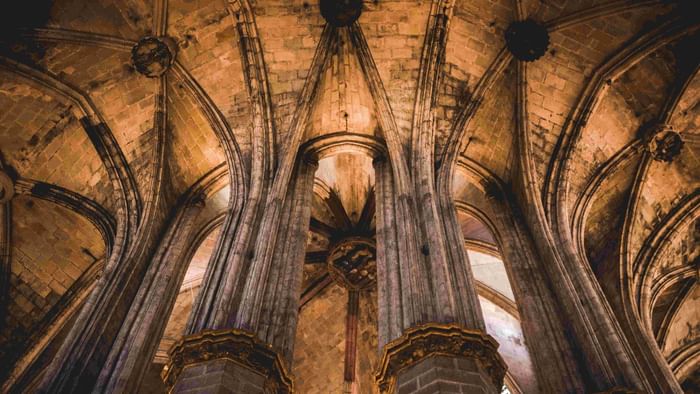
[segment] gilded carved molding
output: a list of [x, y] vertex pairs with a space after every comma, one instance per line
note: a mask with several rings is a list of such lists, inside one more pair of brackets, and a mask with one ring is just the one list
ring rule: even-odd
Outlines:
[[381, 393], [393, 392], [396, 384], [396, 378], [399, 372], [416, 364], [429, 357], [438, 355], [453, 357], [460, 357], [474, 359], [489, 375], [495, 387], [502, 387], [507, 368], [505, 363], [497, 351], [498, 343], [490, 336], [481, 331], [465, 329], [455, 324], [428, 323], [406, 330], [402, 336], [387, 344], [384, 349], [375, 378]]
[[183, 369], [187, 366], [216, 359], [226, 359], [251, 369], [267, 377], [266, 386], [276, 393], [293, 393], [293, 381], [291, 376], [288, 372], [281, 357], [269, 345], [262, 342], [256, 338], [255, 334], [246, 331], [235, 329], [226, 329], [224, 330], [206, 330], [196, 334], [187, 336], [174, 345], [170, 353], [170, 359], [164, 370], [162, 377], [166, 385], [170, 388], [174, 385]]

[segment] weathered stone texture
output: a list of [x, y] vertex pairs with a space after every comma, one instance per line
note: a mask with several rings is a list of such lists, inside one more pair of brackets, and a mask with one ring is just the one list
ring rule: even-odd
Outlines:
[[98, 232], [87, 220], [68, 210], [45, 201], [25, 196], [19, 196], [12, 201], [14, 217], [13, 240], [11, 255], [11, 272], [7, 315], [3, 316], [4, 324], [0, 337], [0, 360], [10, 366], [30, 346], [24, 342], [37, 333], [40, 323], [44, 323], [43, 329], [47, 328], [46, 324], [58, 316], [61, 310], [52, 310], [64, 294], [98, 258], [104, 258], [105, 249], [104, 244]]
[[[485, 99], [488, 104], [474, 115], [466, 129], [466, 133], [471, 139], [466, 142], [463, 148], [462, 155], [480, 163], [502, 179], [507, 180], [512, 175], [510, 170], [513, 166], [513, 155], [515, 136], [515, 111], [504, 111], [503, 108], [513, 108], [515, 104], [513, 91], [515, 78], [515, 68], [511, 66], [498, 79], [491, 88], [495, 94], [488, 95]], [[461, 104], [453, 110], [459, 111]], [[500, 141], [495, 145], [493, 141]]]
[[261, 394], [265, 392], [265, 377], [250, 369], [227, 359], [218, 359], [206, 363], [196, 364], [187, 367], [183, 370], [177, 383], [172, 389], [172, 393], [193, 394], [197, 393], [206, 394], [229, 394], [240, 393]]
[[[4, 247], [0, 299], [9, 299], [0, 322], [0, 361], [38, 358], [12, 389], [34, 391], [38, 371], [49, 371], [45, 387], [100, 391], [91, 384], [119, 369], [122, 336], [140, 316], [137, 291], [167, 281], [171, 296], [179, 288], [172, 314], [148, 321], [132, 343], [160, 344], [155, 362], [166, 362], [168, 347], [181, 337], [220, 230], [215, 230], [200, 243], [168, 245], [168, 250], [194, 252], [183, 284], [146, 277], [158, 240], [185, 198], [184, 193], [213, 169], [224, 178], [235, 167], [234, 188], [220, 181], [206, 193], [206, 205], [193, 221], [195, 230], [231, 223], [224, 245], [238, 254], [220, 258], [221, 278], [212, 275], [208, 304], [202, 322], [253, 330], [285, 358], [293, 347], [297, 392], [342, 392], [348, 292], [325, 279], [327, 252], [349, 234], [375, 239], [373, 193], [375, 181], [371, 157], [345, 153], [320, 161], [315, 182], [308, 172], [303, 179], [279, 160], [291, 148], [290, 124], [296, 115], [309, 113], [299, 126], [301, 140], [343, 130], [388, 140], [382, 164], [385, 197], [377, 210], [393, 222], [389, 267], [401, 269], [387, 286], [361, 294], [355, 391], [373, 393], [379, 326], [384, 341], [417, 323], [461, 319], [473, 328], [482, 324], [472, 287], [481, 289], [486, 325], [498, 340], [515, 382], [526, 392], [595, 392], [623, 385], [641, 392], [679, 392], [674, 375], [692, 389], [697, 379], [698, 303], [700, 152], [700, 84], [695, 47], [699, 35], [682, 3], [590, 0], [363, 0], [363, 14], [352, 28], [326, 29], [317, 0], [122, 0], [58, 0], [37, 3], [32, 26], [0, 36], [0, 170], [19, 182], [39, 181], [37, 190], [21, 189], [3, 212], [10, 224], [0, 223], [10, 246]], [[468, 361], [434, 357], [403, 373], [398, 392], [458, 392], [483, 387], [481, 371]], [[187, 369], [175, 392], [259, 392], [264, 384], [254, 372], [223, 360]], [[511, 23], [529, 18], [547, 27], [551, 43], [543, 57], [524, 66], [507, 51], [504, 32]], [[177, 47], [176, 61], [160, 79], [143, 77], [131, 64], [131, 47], [145, 36], [171, 36]], [[86, 205], [93, 201], [116, 232], [104, 238], [80, 212], [41, 199], [53, 185], [65, 188]], [[658, 122], [680, 133], [684, 146], [670, 162], [655, 161], [645, 142], [644, 128]], [[680, 19], [645, 39], [659, 43], [633, 52], [601, 79], [598, 91], [586, 91], [596, 72], [661, 24], [676, 17]], [[453, 235], [451, 201], [435, 191], [436, 171], [446, 170], [453, 182], [463, 234]], [[461, 260], [461, 235], [491, 258], [472, 258], [477, 283], [450, 263]], [[441, 156], [449, 137], [462, 143], [456, 171]], [[148, 357], [149, 379], [145, 391], [160, 391], [157, 366]], [[302, 274], [304, 289], [295, 346], [296, 293]], [[318, 77], [318, 91], [299, 102], [304, 85]], [[162, 338], [143, 338], [155, 325], [168, 323]], [[309, 68], [316, 52], [328, 54], [326, 67]], [[244, 218], [232, 200], [260, 208]], [[117, 144], [104, 150], [96, 134], [101, 130]], [[505, 264], [477, 266], [502, 253]], [[159, 163], [154, 148], [165, 144], [165, 162]], [[295, 191], [287, 192], [287, 178], [272, 178], [291, 173]], [[307, 262], [301, 269], [301, 241], [306, 241]], [[158, 107], [168, 115], [163, 124], [155, 123]], [[70, 314], [85, 296], [84, 314]], [[377, 296], [394, 287], [391, 303]], [[170, 308], [156, 295], [159, 311]], [[104, 261], [112, 262], [98, 282]], [[166, 179], [152, 183], [161, 169]], [[307, 213], [314, 217], [306, 234]]]
[[307, 393], [320, 392], [337, 393], [342, 392], [343, 382], [343, 365], [345, 345], [345, 314], [347, 302], [347, 290], [338, 285], [334, 284], [309, 302], [300, 312], [294, 351], [294, 360], [292, 364], [292, 373], [295, 378], [295, 391]]
[[481, 393], [486, 394], [497, 393], [487, 373], [472, 360], [445, 356], [434, 356], [427, 358], [415, 365], [405, 369], [398, 374], [396, 385], [398, 394], [432, 394], [455, 393]]
[[51, 9], [51, 17], [49, 24], [51, 25], [127, 38], [136, 39], [150, 32], [152, 24], [152, 10], [148, 3], [130, 0], [117, 4], [107, 0], [93, 1], [80, 3], [80, 7], [76, 7], [70, 0], [61, 0], [53, 3]]
[[175, 78], [169, 80], [167, 93], [168, 101], [168, 156], [172, 173], [173, 186], [177, 194], [183, 193], [200, 178], [213, 168], [225, 161], [224, 154], [214, 132], [194, 100]]
[[631, 11], [624, 16], [616, 15], [606, 17], [551, 33], [550, 53], [528, 67], [528, 107], [532, 148], [538, 175], [542, 178], [554, 147], [570, 112], [579, 98], [581, 90], [586, 86], [592, 74], [607, 57], [640, 30], [644, 23], [658, 15], [643, 10]]
[[378, 365], [379, 359], [377, 329], [377, 292], [375, 290], [363, 292], [360, 295], [357, 346], [356, 381], [358, 393], [362, 393], [373, 394], [378, 392], [374, 378], [374, 374]]
[[[168, 32], [179, 44], [178, 60], [192, 75], [224, 116], [233, 132], [240, 147], [244, 154], [250, 150], [250, 136], [251, 108], [246, 92], [240, 54], [239, 41], [233, 17], [222, 2], [172, 0], [168, 8]], [[171, 82], [177, 85], [180, 81], [173, 77]], [[212, 139], [211, 133], [207, 138]]]
[[387, 93], [402, 139], [406, 144], [410, 139], [410, 133], [419, 65], [420, 65], [421, 49], [425, 35], [426, 17], [429, 13], [430, 2], [417, 2], [400, 0], [367, 3], [359, 21], [367, 40], [368, 44]]

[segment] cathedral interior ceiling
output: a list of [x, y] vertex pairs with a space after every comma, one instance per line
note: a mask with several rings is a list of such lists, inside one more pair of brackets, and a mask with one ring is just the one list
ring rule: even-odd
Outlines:
[[[670, 28], [680, 16], [672, 4], [647, 2], [500, 0], [454, 0], [434, 110], [437, 160], [455, 132], [461, 136], [459, 169], [454, 175], [453, 196], [492, 216], [487, 184], [495, 181], [506, 194], [519, 171], [519, 124], [528, 129], [533, 179], [547, 211], [569, 225], [578, 251], [586, 258], [606, 290], [616, 287], [621, 266], [631, 275], [633, 302], [654, 329], [666, 357], [700, 340], [697, 275], [700, 259], [700, 88], [697, 23], [683, 29]], [[253, 111], [239, 43], [235, 10], [227, 1], [168, 0], [165, 14], [154, 5], [163, 1], [58, 0], [42, 4], [20, 34], [4, 34], [0, 40], [0, 170], [19, 184], [39, 185], [19, 193], [10, 203], [12, 215], [11, 303], [0, 341], [24, 343], [57, 314], [52, 308], [75, 282], [111, 249], [109, 228], [121, 212], [104, 153], [95, 146], [84, 122], [87, 117], [102, 122], [113, 136], [143, 199], [147, 195], [155, 144], [158, 101], [164, 95], [167, 124], [166, 165], [170, 193], [177, 198], [218, 167], [227, 179], [209, 193], [198, 223], [201, 229], [220, 225], [231, 194], [225, 162], [237, 159], [247, 171], [254, 153], [250, 130]], [[325, 24], [316, 2], [303, 0], [258, 0], [253, 7], [265, 63], [265, 79], [269, 89], [275, 156], [279, 161], [287, 147], [292, 116], [303, 89]], [[409, 150], [416, 92], [430, 1], [367, 0], [359, 25], [379, 75], [404, 149]], [[327, 273], [311, 259], [324, 260], [338, 233], [370, 235], [375, 225], [371, 203], [374, 179], [371, 157], [346, 152], [321, 161], [317, 174], [303, 285], [309, 287]], [[382, 137], [376, 93], [370, 86], [360, 50], [346, 32], [336, 34], [304, 134], [307, 139], [339, 131]], [[525, 15], [544, 24], [549, 31], [549, 46], [541, 58], [518, 69], [502, 38], [511, 22]], [[158, 80], [141, 75], [132, 65], [131, 48], [144, 36], [168, 35], [178, 49], [161, 90]], [[680, 134], [683, 147], [668, 160], [660, 160], [647, 149], [659, 124]], [[465, 237], [486, 250], [498, 250], [498, 240], [471, 214], [459, 213]], [[204, 273], [207, 250], [214, 248], [216, 229], [208, 234], [191, 262], [192, 284]], [[187, 301], [178, 299], [172, 320], [186, 321], [181, 311]], [[233, 134], [237, 153], [220, 137], [223, 129]], [[525, 97], [517, 94], [521, 82], [527, 87]], [[525, 116], [517, 116], [517, 106], [525, 107]]]

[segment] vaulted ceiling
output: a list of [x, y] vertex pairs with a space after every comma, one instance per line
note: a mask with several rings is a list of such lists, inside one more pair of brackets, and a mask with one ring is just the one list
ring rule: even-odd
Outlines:
[[[569, 231], [579, 254], [591, 264], [609, 297], [630, 296], [669, 358], [700, 341], [700, 319], [687, 317], [696, 300], [700, 245], [700, 77], [698, 73], [698, 21], [689, 19], [683, 2], [586, 0], [457, 0], [444, 3], [450, 19], [435, 105], [436, 157], [451, 143], [459, 143], [461, 163], [507, 186], [520, 176], [519, 156], [528, 151], [533, 183], [547, 213], [560, 231]], [[11, 304], [1, 340], [25, 341], [38, 329], [65, 294], [74, 295], [79, 277], [112, 248], [118, 205], [107, 154], [95, 145], [85, 118], [101, 119], [122, 153], [141, 194], [145, 194], [155, 155], [155, 121], [160, 100], [165, 96], [167, 176], [174, 196], [182, 195], [196, 182], [235, 156], [225, 136], [233, 136], [243, 168], [250, 168], [252, 107], [239, 37], [236, 2], [195, 0], [57, 0], [5, 15], [0, 46], [0, 148], [2, 171], [15, 180], [16, 197], [11, 201]], [[335, 35], [318, 90], [304, 138], [342, 131], [382, 137], [378, 119], [382, 114], [361, 56], [371, 55], [405, 149], [409, 148], [418, 81], [431, 1], [367, 0], [358, 23], [367, 46], [360, 49], [342, 29]], [[271, 104], [276, 157], [286, 150], [291, 122], [326, 24], [314, 0], [260, 0], [250, 2], [262, 48]], [[550, 42], [544, 57], [520, 66], [507, 49], [503, 36], [511, 21], [532, 18], [548, 28]], [[131, 48], [144, 36], [170, 36], [178, 49], [176, 60], [161, 82], [136, 72], [131, 61]], [[341, 178], [338, 197], [349, 214], [362, 212], [369, 183], [349, 188], [342, 181], [358, 163], [338, 160], [316, 176], [330, 185]], [[666, 125], [682, 135], [683, 149], [669, 162], [655, 160], [647, 150], [648, 129], [657, 123]], [[200, 220], [203, 226], [220, 219], [230, 193], [226, 186], [211, 196]], [[477, 203], [484, 195], [478, 180], [460, 180], [455, 186], [455, 199]], [[469, 215], [459, 215], [466, 234], [474, 231], [474, 240], [494, 246]], [[314, 203], [316, 219], [335, 220], [318, 200]], [[619, 294], [621, 276], [629, 275], [631, 294]], [[673, 329], [678, 324], [692, 327], [681, 340]]]

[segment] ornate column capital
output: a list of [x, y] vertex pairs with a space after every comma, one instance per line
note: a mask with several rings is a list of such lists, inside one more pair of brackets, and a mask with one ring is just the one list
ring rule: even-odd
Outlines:
[[394, 392], [397, 374], [402, 370], [410, 367], [431, 356], [439, 356], [460, 357], [473, 359], [488, 373], [495, 387], [500, 388], [503, 384], [507, 367], [497, 351], [498, 343], [489, 335], [481, 331], [466, 329], [456, 324], [427, 323], [406, 330], [402, 336], [388, 343], [384, 348], [382, 357], [375, 377], [381, 393]]
[[162, 376], [165, 383], [168, 387], [173, 387], [184, 367], [216, 359], [226, 359], [262, 374], [268, 379], [266, 385], [275, 393], [293, 393], [293, 381], [291, 376], [288, 372], [281, 357], [269, 345], [259, 341], [253, 333], [236, 329], [226, 329], [222, 330], [206, 330], [196, 334], [186, 336], [172, 347], [170, 354], [170, 359], [164, 370]]

